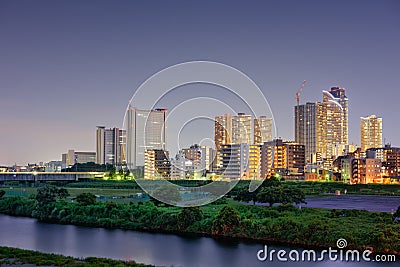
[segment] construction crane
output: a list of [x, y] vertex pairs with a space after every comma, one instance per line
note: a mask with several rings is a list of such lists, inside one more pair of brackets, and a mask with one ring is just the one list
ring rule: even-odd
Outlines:
[[299, 105], [300, 99], [300, 95], [305, 85], [306, 81], [307, 80], [304, 80], [299, 90], [297, 91], [296, 96], [297, 105]]

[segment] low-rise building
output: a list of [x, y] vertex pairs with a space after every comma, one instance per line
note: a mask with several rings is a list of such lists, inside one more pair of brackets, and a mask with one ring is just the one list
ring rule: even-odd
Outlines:
[[81, 164], [86, 163], [92, 162], [95, 163], [96, 161], [96, 152], [78, 152], [74, 150], [68, 150], [68, 152], [64, 154], [62, 154], [62, 162], [67, 168], [72, 166], [77, 163]]

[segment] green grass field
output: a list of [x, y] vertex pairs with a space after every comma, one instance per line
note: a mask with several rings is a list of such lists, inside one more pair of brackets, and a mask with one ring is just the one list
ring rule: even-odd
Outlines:
[[[124, 196], [126, 197], [130, 195], [135, 194], [142, 191], [135, 189], [122, 189], [100, 188], [66, 188], [70, 194], [70, 198], [76, 197], [78, 195], [82, 193], [91, 193], [95, 195], [110, 197], [120, 197]], [[17, 196], [28, 197], [36, 194], [37, 188], [29, 187], [4, 187], [0, 189], [5, 190], [7, 196]]]

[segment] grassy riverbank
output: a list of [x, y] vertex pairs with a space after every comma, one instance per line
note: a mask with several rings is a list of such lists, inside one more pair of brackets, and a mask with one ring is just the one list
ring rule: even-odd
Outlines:
[[151, 266], [149, 265], [139, 264], [132, 261], [121, 261], [109, 259], [91, 257], [80, 259], [60, 255], [43, 253], [35, 251], [6, 247], [0, 247], [0, 265], [4, 267], [20, 266], [24, 264], [28, 264], [31, 266], [65, 266], [88, 267], [96, 266], [111, 267], [117, 266], [122, 267], [138, 267]]
[[[400, 184], [359, 184], [351, 185], [340, 182], [296, 182], [288, 181], [283, 183], [289, 187], [302, 190], [306, 196], [321, 196], [333, 194], [338, 190], [343, 194], [362, 195], [400, 196]], [[63, 183], [58, 185], [67, 189], [71, 197], [75, 197], [79, 194], [85, 192], [108, 197], [126, 197], [132, 194], [139, 193], [144, 193], [134, 180], [126, 181], [107, 181], [94, 179], [86, 182]], [[12, 182], [5, 182], [0, 189], [5, 191], [7, 196], [19, 196], [28, 197], [36, 194], [39, 184], [35, 184]], [[190, 187], [203, 185], [212, 182], [210, 181], [184, 180], [171, 181], [177, 185]], [[249, 186], [249, 181], [243, 180], [236, 185], [231, 192], [234, 194], [239, 190], [247, 189]], [[226, 182], [220, 182], [222, 185]]]
[[123, 229], [197, 235], [252, 240], [260, 242], [302, 246], [307, 247], [336, 247], [336, 241], [340, 238], [346, 239], [348, 243], [348, 248], [362, 249], [369, 247], [380, 253], [400, 253], [400, 224], [393, 221], [392, 215], [388, 213], [351, 210], [336, 210], [305, 208], [300, 210], [292, 206], [267, 207], [243, 205], [231, 200], [224, 204], [212, 204], [197, 208], [187, 208], [156, 206], [151, 202], [143, 204], [120, 204], [112, 202], [99, 202], [89, 205], [84, 205], [60, 200], [38, 207], [33, 199], [17, 197], [7, 197], [0, 200], [0, 212], [4, 214], [33, 217], [45, 222], [77, 225], [94, 227], [117, 228]]

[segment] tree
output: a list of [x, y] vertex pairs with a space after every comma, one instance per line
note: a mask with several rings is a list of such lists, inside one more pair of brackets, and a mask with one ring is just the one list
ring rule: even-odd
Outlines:
[[301, 189], [285, 186], [284, 188], [283, 186], [282, 197], [282, 203], [285, 204], [291, 204], [296, 203], [294, 204], [306, 203], [305, 199], [305, 195], [303, 191]]
[[67, 190], [63, 188], [59, 188], [53, 185], [46, 184], [45, 186], [38, 189], [35, 197], [36, 201], [35, 209], [33, 210], [32, 215], [34, 217], [45, 221], [52, 220], [51, 215], [54, 208], [57, 200], [65, 198], [69, 195]]
[[260, 202], [269, 204], [269, 207], [271, 207], [276, 203], [282, 203], [283, 201], [283, 192], [282, 187], [278, 186], [273, 186], [269, 187], [266, 187], [261, 189], [259, 193], [257, 195], [257, 200]]
[[264, 180], [261, 186], [262, 188], [269, 187], [274, 187], [279, 186], [281, 185], [281, 181], [275, 176], [271, 176], [270, 178]]
[[113, 166], [111, 166], [109, 172], [109, 177], [112, 179], [114, 179], [116, 175], [116, 168]]
[[262, 189], [270, 187], [279, 187], [282, 185], [280, 180], [276, 177], [275, 176], [271, 176], [270, 178], [264, 180], [260, 186], [255, 190], [251, 192], [249, 192], [249, 186], [247, 183], [240, 186], [239, 186], [233, 190], [232, 194], [234, 195], [234, 200], [246, 202], [248, 202], [252, 201], [254, 206], [258, 199], [258, 195]]
[[125, 174], [123, 169], [121, 167], [118, 172], [119, 175], [123, 178], [124, 178]]
[[94, 194], [90, 193], [82, 193], [78, 195], [76, 199], [77, 203], [84, 206], [90, 205], [94, 205], [96, 202], [96, 196]]
[[238, 211], [232, 207], [230, 206], [225, 206], [218, 214], [215, 218], [212, 225], [212, 233], [218, 235], [224, 235], [232, 231], [235, 227], [239, 225], [240, 221], [240, 215]]
[[103, 172], [107, 171], [107, 165], [103, 165], [97, 164], [93, 162], [90, 162], [86, 163], [76, 163], [72, 166], [69, 168], [64, 169], [61, 171], [66, 172], [93, 172], [97, 171], [99, 172]]
[[64, 188], [59, 188], [58, 191], [58, 198], [60, 199], [64, 199], [68, 197], [69, 195], [68, 190]]
[[202, 210], [198, 207], [190, 207], [188, 208], [183, 208], [181, 212], [179, 213], [178, 218], [178, 227], [180, 230], [184, 230], [191, 225], [196, 222], [202, 220], [203, 216], [203, 214]]
[[6, 193], [4, 190], [0, 190], [0, 198], [2, 198]]
[[242, 189], [238, 191], [236, 195], [234, 196], [234, 200], [239, 201], [248, 202], [252, 201], [254, 206], [257, 200], [257, 196], [258, 190], [252, 191], [254, 192], [249, 192], [247, 188], [242, 188]]
[[290, 186], [285, 186], [279, 185], [281, 186], [274, 186], [262, 188], [257, 195], [257, 201], [264, 203], [268, 203], [271, 208], [275, 203], [290, 204], [297, 203], [295, 204], [306, 203], [305, 198], [305, 194], [301, 189], [289, 187]]
[[69, 194], [67, 190], [63, 188], [57, 188], [56, 186], [47, 184], [45, 186], [38, 189], [35, 198], [38, 203], [42, 205], [44, 204], [45, 205], [58, 200], [59, 199], [63, 199], [70, 195]]

